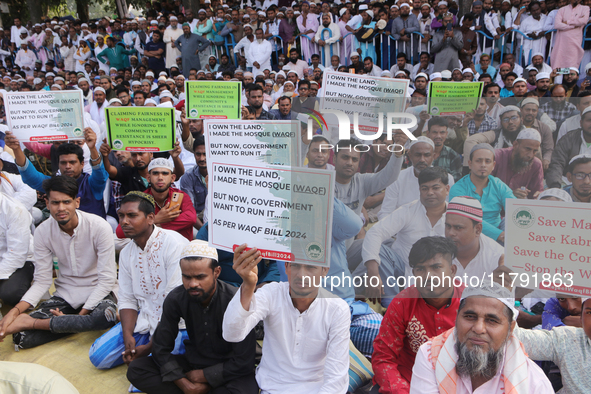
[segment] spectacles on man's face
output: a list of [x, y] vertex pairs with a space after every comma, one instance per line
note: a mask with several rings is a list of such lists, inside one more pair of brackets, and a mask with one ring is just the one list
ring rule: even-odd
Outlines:
[[591, 173], [575, 173], [574, 176], [575, 179], [580, 180], [585, 180], [586, 176], [587, 178], [588, 176], [591, 181]]
[[515, 115], [510, 117], [504, 118], [501, 120], [503, 123], [506, 123], [510, 121], [517, 121], [519, 118], [519, 116]]

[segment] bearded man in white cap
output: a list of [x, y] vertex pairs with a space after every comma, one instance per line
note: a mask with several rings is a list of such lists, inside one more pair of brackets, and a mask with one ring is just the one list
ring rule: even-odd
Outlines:
[[[180, 256], [180, 266], [182, 278], [182, 284], [171, 291], [164, 301], [161, 320], [153, 336], [152, 356], [134, 360], [129, 366], [127, 377], [135, 387], [147, 393], [204, 393], [227, 392], [249, 394], [259, 392], [254, 376], [255, 344], [254, 331], [248, 330], [240, 341], [229, 342], [222, 335], [222, 318], [235, 294], [236, 288], [218, 279], [221, 270], [216, 249], [209, 246], [206, 241], [194, 240], [185, 247]], [[185, 321], [189, 339], [185, 342], [186, 350], [184, 355], [173, 354], [181, 320]]]
[[[100, 369], [109, 369], [124, 363], [128, 364], [136, 358], [146, 357], [152, 352], [152, 337], [161, 317], [164, 300], [170, 291], [181, 285], [181, 274], [178, 262], [182, 251], [189, 242], [177, 232], [160, 228], [155, 225], [155, 203], [153, 197], [145, 193], [132, 191], [123, 198], [118, 214], [123, 231], [130, 242], [121, 250], [119, 258], [119, 280], [118, 306], [121, 322], [95, 341], [88, 354], [93, 365]], [[182, 330], [177, 339], [173, 354], [184, 353], [184, 345], [182, 340], [187, 339], [186, 330]]]
[[178, 28], [178, 18], [174, 15], [170, 17], [170, 26], [168, 26], [164, 32], [163, 41], [166, 45], [166, 68], [169, 69], [173, 66], [176, 66], [176, 61], [177, 57], [181, 56], [180, 50], [176, 47], [175, 42], [180, 36], [184, 34], [182, 29]]
[[512, 189], [515, 197], [523, 199], [527, 198], [532, 199], [536, 198], [538, 194], [544, 190], [544, 178], [542, 162], [536, 156], [540, 150], [541, 142], [541, 137], [539, 132], [532, 128], [525, 128], [519, 132], [512, 146], [495, 150], [495, 167], [491, 175], [499, 178]]
[[[406, 59], [416, 58], [418, 54], [419, 44], [419, 35], [410, 33], [415, 33], [420, 31], [420, 25], [416, 16], [410, 12], [410, 5], [404, 1], [400, 6], [400, 16], [393, 21], [391, 31], [392, 36], [398, 41], [398, 53], [406, 53]], [[412, 46], [411, 44], [411, 40], [413, 40]], [[411, 45], [413, 49], [411, 52]]]
[[466, 288], [463, 293], [456, 320], [456, 326], [427, 342], [420, 347], [414, 364], [410, 390], [410, 394], [443, 392], [460, 394], [476, 392], [491, 393], [553, 393], [552, 386], [542, 370], [526, 354], [518, 338], [514, 334], [518, 312], [514, 307], [514, 299], [509, 291], [497, 283], [490, 281], [478, 287]]

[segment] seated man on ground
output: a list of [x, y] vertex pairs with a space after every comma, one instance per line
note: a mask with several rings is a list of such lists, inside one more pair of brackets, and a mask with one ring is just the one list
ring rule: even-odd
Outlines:
[[[222, 317], [238, 289], [219, 280], [220, 268], [218, 264], [216, 249], [208, 246], [204, 241], [194, 240], [185, 247], [180, 256], [180, 265], [182, 276], [182, 284], [171, 291], [164, 301], [161, 320], [153, 336], [152, 356], [137, 358], [128, 366], [127, 377], [134, 386], [147, 393], [222, 393], [226, 392], [250, 394], [259, 392], [254, 376], [255, 348], [255, 335], [251, 329], [245, 332], [243, 338], [235, 343], [225, 340], [226, 329], [222, 330]], [[176, 345], [181, 318], [185, 320], [189, 339], [185, 341], [186, 351], [184, 355], [173, 353]]]
[[256, 247], [246, 251], [247, 245], [243, 244], [235, 250], [234, 269], [243, 279], [242, 285], [228, 306], [223, 318], [223, 337], [232, 342], [242, 341], [258, 322], [263, 320], [265, 329], [264, 350], [256, 375], [258, 385], [263, 392], [307, 393], [343, 393], [347, 391], [349, 362], [349, 339], [350, 313], [348, 305], [342, 299], [331, 297], [326, 290], [316, 287], [327, 273], [329, 268], [291, 262], [285, 263], [288, 282], [271, 283], [255, 291], [258, 276], [256, 268], [262, 257]]
[[[404, 276], [408, 277], [413, 274], [408, 263], [408, 254], [413, 244], [423, 237], [436, 235], [443, 236], [445, 231], [444, 223], [445, 219], [446, 201], [449, 191], [449, 175], [444, 169], [437, 167], [431, 167], [423, 170], [419, 175], [420, 199], [404, 205], [379, 221], [368, 231], [362, 245], [362, 257], [363, 263], [353, 272], [353, 276], [363, 276], [366, 272], [368, 277], [378, 277], [378, 282], [370, 280], [370, 285], [365, 291], [367, 299], [380, 299], [383, 306], [387, 306], [393, 297], [400, 291], [396, 284], [386, 285], [387, 278], [392, 277]], [[396, 239], [391, 246], [382, 244], [395, 235]], [[381, 299], [383, 294], [389, 298]]]
[[[167, 159], [161, 158], [151, 159], [148, 167], [149, 181], [151, 186], [144, 192], [154, 197], [155, 203], [155, 224], [165, 229], [176, 231], [189, 240], [193, 240], [193, 225], [196, 221], [197, 216], [190, 197], [179, 189], [171, 187], [176, 178], [172, 164]], [[120, 224], [117, 228], [117, 236], [121, 238], [125, 237]]]
[[470, 169], [470, 173], [464, 177], [451, 188], [450, 193], [450, 200], [457, 196], [468, 196], [476, 199], [480, 201], [483, 212], [483, 233], [487, 236], [500, 243], [504, 243], [505, 235], [504, 229], [500, 228], [502, 223], [501, 218], [501, 213], [505, 207], [505, 200], [508, 198], [516, 198], [510, 188], [498, 178], [491, 175], [495, 165], [495, 153], [493, 148], [489, 144], [483, 143], [473, 147], [470, 153], [468, 164]]
[[[57, 176], [45, 180], [42, 186], [47, 194], [46, 201], [51, 217], [36, 228], [34, 236], [35, 271], [33, 284], [17, 305], [7, 313], [0, 322], [0, 340], [9, 334], [13, 334], [13, 341], [20, 348], [31, 348], [63, 337], [72, 333], [107, 329], [114, 325], [117, 319], [116, 300], [114, 295], [117, 285], [117, 270], [115, 262], [115, 250], [111, 227], [103, 218], [78, 210], [80, 203], [78, 184], [72, 176]], [[52, 286], [53, 256], [57, 257], [59, 274], [54, 283], [56, 291], [50, 299], [41, 303], [38, 308], [29, 315], [24, 313], [31, 307], [35, 307]]]
[[570, 194], [573, 202], [580, 202], [587, 203], [591, 202], [591, 153], [588, 154], [578, 155], [572, 158], [569, 163], [567, 171], [567, 178], [572, 184], [564, 189]]
[[495, 282], [489, 282], [480, 287], [468, 288], [464, 290], [458, 311], [455, 327], [421, 345], [414, 363], [410, 394], [419, 394], [445, 392], [452, 393], [471, 393], [476, 391], [484, 393], [518, 392], [529, 393], [554, 393], [552, 386], [540, 368], [528, 357], [514, 331], [518, 313], [514, 306], [514, 300], [508, 290]]
[[[121, 322], [95, 341], [89, 352], [90, 359], [94, 366], [100, 369], [107, 369], [120, 365], [124, 362], [128, 364], [136, 358], [148, 356], [152, 350], [152, 337], [160, 319], [164, 301], [169, 292], [181, 285], [181, 276], [178, 262], [183, 249], [189, 242], [177, 232], [158, 228], [154, 225], [155, 205], [153, 197], [145, 193], [132, 191], [123, 198], [118, 214], [120, 223], [125, 236], [133, 241], [127, 244], [119, 256], [119, 282], [118, 305]], [[180, 333], [175, 351], [184, 350]], [[186, 330], [181, 330], [182, 335], [186, 338]]]
[[434, 236], [421, 238], [412, 247], [409, 256], [409, 263], [415, 275], [423, 280], [405, 289], [394, 298], [385, 315], [379, 333], [374, 342], [374, 353], [372, 359], [372, 365], [374, 373], [374, 387], [371, 392], [404, 394], [409, 392], [412, 370], [419, 347], [431, 338], [441, 334], [454, 326], [457, 312], [464, 285], [456, 286], [447, 281], [443, 281], [437, 287], [429, 277], [455, 277], [456, 267], [452, 262], [456, 252], [456, 246], [452, 241], [443, 237]]
[[467, 276], [469, 278], [473, 276], [482, 277], [482, 273], [491, 274], [504, 259], [504, 248], [496, 242], [482, 233], [483, 225], [482, 214], [482, 207], [479, 201], [472, 197], [453, 197], [448, 206], [445, 221], [445, 236], [454, 242], [457, 248], [457, 253], [453, 261], [454, 266], [456, 266], [456, 276], [461, 277]]
[[542, 162], [535, 156], [539, 152], [541, 141], [541, 137], [538, 131], [529, 127], [520, 131], [516, 139], [511, 147], [498, 149], [495, 150], [495, 166], [491, 175], [499, 178], [512, 189], [515, 197], [523, 199], [535, 199], [544, 189], [544, 175]]
[[[0, 192], [0, 301], [5, 304], [16, 305], [30, 288], [34, 273], [33, 254], [33, 236], [31, 232], [32, 216], [18, 200]], [[0, 178], [3, 184], [7, 180]]]

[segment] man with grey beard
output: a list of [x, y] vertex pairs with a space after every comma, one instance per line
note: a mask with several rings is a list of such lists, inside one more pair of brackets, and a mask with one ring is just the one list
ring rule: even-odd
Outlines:
[[535, 157], [540, 150], [541, 140], [540, 133], [536, 130], [531, 128], [527, 128], [520, 131], [512, 147], [504, 148], [495, 150], [495, 167], [491, 175], [498, 177], [513, 190], [515, 197], [523, 199], [527, 198], [533, 199], [544, 190], [543, 169], [543, 165], [539, 158]]
[[463, 292], [456, 320], [456, 327], [451, 329], [427, 342], [420, 347], [414, 364], [410, 390], [410, 394], [453, 393], [459, 394], [470, 393], [554, 393], [552, 386], [543, 372], [526, 354], [520, 342], [513, 334], [518, 313], [514, 306], [514, 300], [508, 290], [495, 282], [485, 281], [481, 287], [470, 287]]

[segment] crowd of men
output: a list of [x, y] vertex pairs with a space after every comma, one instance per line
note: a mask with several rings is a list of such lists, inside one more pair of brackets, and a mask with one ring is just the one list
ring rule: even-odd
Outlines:
[[[4, 105], [0, 99], [0, 300], [6, 308], [0, 323], [0, 340], [12, 340], [18, 349], [30, 349], [75, 333], [104, 330], [88, 351], [93, 366], [105, 370], [125, 363], [132, 390], [154, 393], [440, 393], [584, 393], [590, 389], [591, 309], [585, 298], [538, 291], [528, 295], [493, 282], [474, 287], [443, 282], [435, 286], [429, 277], [504, 276], [505, 202], [513, 198], [580, 203], [591, 203], [591, 47], [583, 41], [590, 8], [576, 0], [476, 0], [463, 16], [454, 1], [320, 2], [273, 0], [246, 2], [206, 0], [198, 10], [184, 8], [180, 0], [147, 3], [142, 17], [81, 21], [55, 18], [24, 25], [18, 17], [10, 29], [0, 30], [0, 97], [9, 92], [80, 90], [84, 100], [83, 140], [46, 143], [18, 141], [18, 130], [8, 130]], [[409, 80], [405, 111], [418, 117], [413, 139], [399, 129], [390, 139], [384, 132], [365, 153], [354, 149], [356, 138], [334, 141], [320, 129], [310, 140], [302, 127], [301, 144], [305, 167], [336, 171], [330, 268], [264, 259], [256, 246], [242, 244], [232, 253], [208, 246], [208, 175], [203, 123], [185, 115], [185, 80], [240, 81], [242, 88], [242, 120], [297, 120], [321, 107], [325, 71]], [[115, 106], [175, 107], [177, 142], [173, 151], [155, 153], [114, 151], [108, 143], [105, 108]], [[482, 96], [467, 115], [430, 116], [427, 103], [429, 82], [483, 82]], [[318, 288], [302, 278], [370, 278], [362, 288], [341, 279], [341, 286]], [[372, 383], [358, 379], [360, 358], [373, 368]], [[392, 285], [391, 278], [423, 277], [422, 282]], [[51, 163], [45, 172], [39, 163]], [[392, 152], [387, 146], [405, 147]]]

